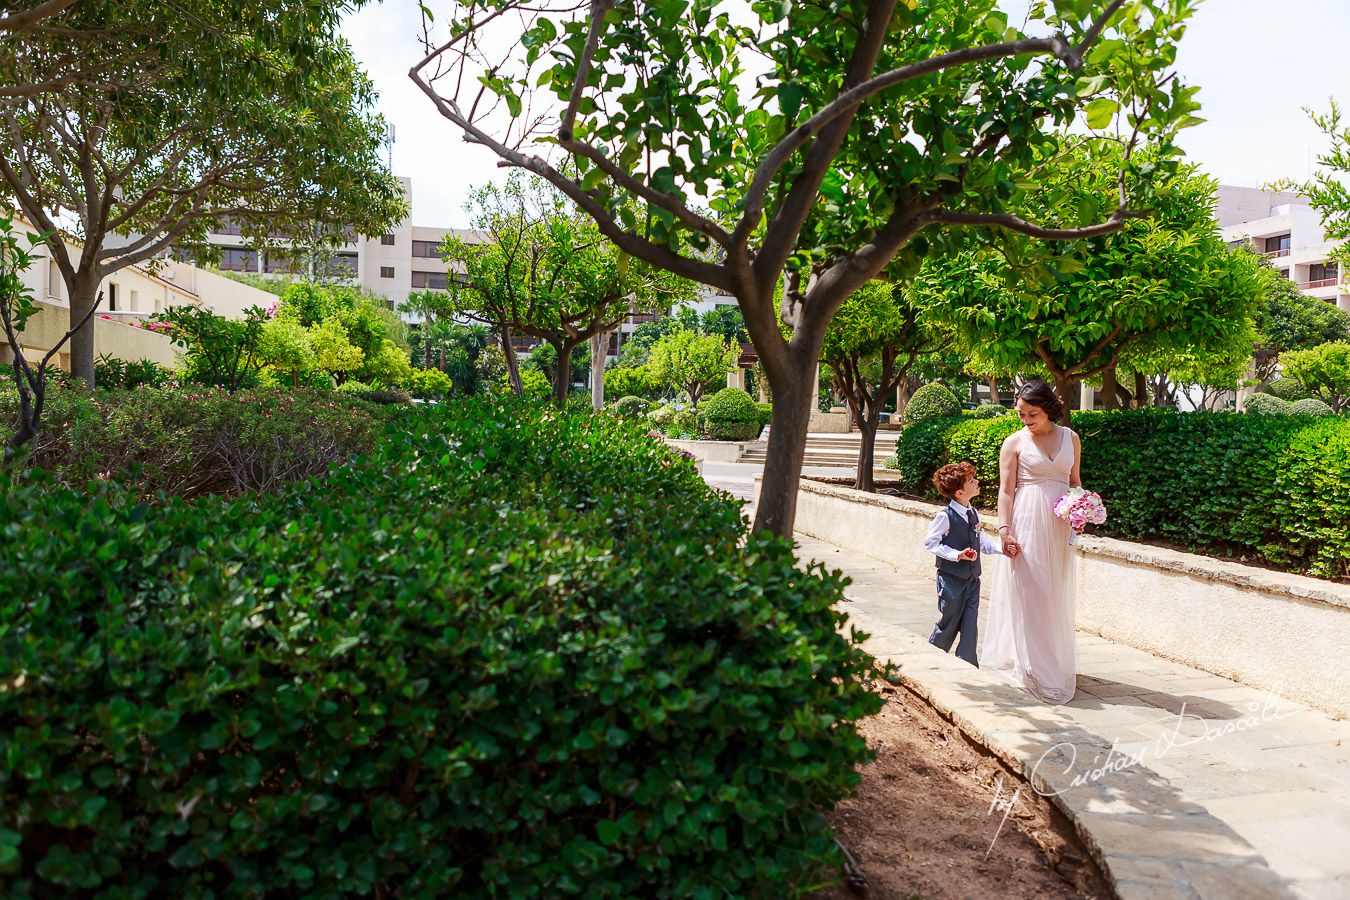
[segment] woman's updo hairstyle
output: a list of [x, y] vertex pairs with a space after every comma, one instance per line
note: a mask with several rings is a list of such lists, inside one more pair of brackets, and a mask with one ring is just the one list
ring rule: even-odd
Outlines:
[[1050, 385], [1042, 381], [1034, 380], [1028, 382], [1018, 389], [1015, 395], [1015, 399], [1024, 401], [1043, 410], [1052, 421], [1056, 421], [1060, 419], [1063, 408], [1063, 404]]

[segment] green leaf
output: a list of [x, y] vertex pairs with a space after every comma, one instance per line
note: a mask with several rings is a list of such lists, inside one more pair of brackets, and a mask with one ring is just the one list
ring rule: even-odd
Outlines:
[[1088, 103], [1084, 110], [1086, 121], [1089, 127], [1096, 129], [1101, 129], [1109, 125], [1112, 119], [1120, 107], [1119, 102], [1114, 99], [1105, 97], [1099, 97]]

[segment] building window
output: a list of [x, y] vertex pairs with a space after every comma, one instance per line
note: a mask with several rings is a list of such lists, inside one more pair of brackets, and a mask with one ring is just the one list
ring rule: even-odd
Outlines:
[[1280, 236], [1269, 237], [1265, 239], [1264, 246], [1265, 252], [1267, 256], [1281, 256], [1288, 255], [1291, 247], [1291, 234], [1278, 235]]
[[137, 311], [139, 307], [138, 291], [131, 289], [128, 308], [129, 311]]
[[227, 271], [244, 271], [257, 272], [259, 255], [257, 250], [243, 248], [223, 248], [220, 269]]
[[358, 272], [359, 263], [357, 254], [349, 252], [339, 252], [333, 257], [332, 264], [332, 268], [336, 270], [342, 270], [354, 274]]
[[292, 260], [288, 254], [284, 252], [270, 251], [264, 256], [264, 271], [268, 273], [293, 274]]
[[395, 236], [391, 234], [386, 234], [381, 236], [381, 244], [385, 246], [395, 246]]
[[242, 234], [242, 227], [240, 222], [230, 217], [224, 217], [219, 225], [215, 226], [210, 229], [211, 233], [223, 235], [238, 236]]
[[117, 285], [114, 283], [109, 283], [107, 293], [108, 311], [117, 311]]
[[440, 254], [438, 251], [439, 243], [435, 241], [414, 240], [412, 243], [412, 256], [416, 258], [440, 258]]
[[394, 266], [382, 266], [380, 269], [380, 278], [394, 278], [395, 274]]
[[412, 271], [411, 276], [413, 289], [427, 289], [446, 290], [448, 286], [448, 274], [443, 272]]
[[1314, 282], [1328, 280], [1336, 280], [1338, 277], [1338, 265], [1334, 262], [1330, 263], [1315, 263], [1310, 266], [1309, 273], [1309, 280]]

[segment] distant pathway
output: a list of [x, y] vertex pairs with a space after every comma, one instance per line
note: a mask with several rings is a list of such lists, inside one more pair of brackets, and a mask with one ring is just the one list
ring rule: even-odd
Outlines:
[[[903, 681], [1045, 791], [1064, 789], [1058, 801], [1099, 855], [1122, 898], [1258, 898], [1291, 896], [1330, 900], [1350, 900], [1350, 724], [1295, 702], [1086, 633], [1078, 633], [1079, 674], [1077, 699], [1062, 708], [1044, 705], [993, 675], [974, 669], [926, 644], [936, 609], [932, 582], [891, 568], [878, 560], [799, 534], [799, 555], [841, 570], [853, 580], [844, 593], [851, 625], [870, 634], [867, 650], [898, 665]], [[752, 499], [757, 465], [705, 464], [705, 479], [742, 499]]]

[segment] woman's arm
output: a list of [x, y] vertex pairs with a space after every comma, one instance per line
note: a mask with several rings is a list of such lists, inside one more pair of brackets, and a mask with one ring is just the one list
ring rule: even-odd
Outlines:
[[1069, 477], [1069, 484], [1070, 488], [1081, 487], [1080, 469], [1081, 463], [1081, 446], [1079, 437], [1076, 432], [1071, 431], [1071, 435], [1073, 448], [1073, 463]]
[[1017, 483], [1018, 455], [1012, 436], [1004, 440], [1000, 451], [999, 462], [1000, 479], [997, 506], [997, 514], [999, 533], [1004, 554], [1010, 556], [1017, 555], [1018, 547], [1012, 532], [1012, 523], [1015, 495]]

